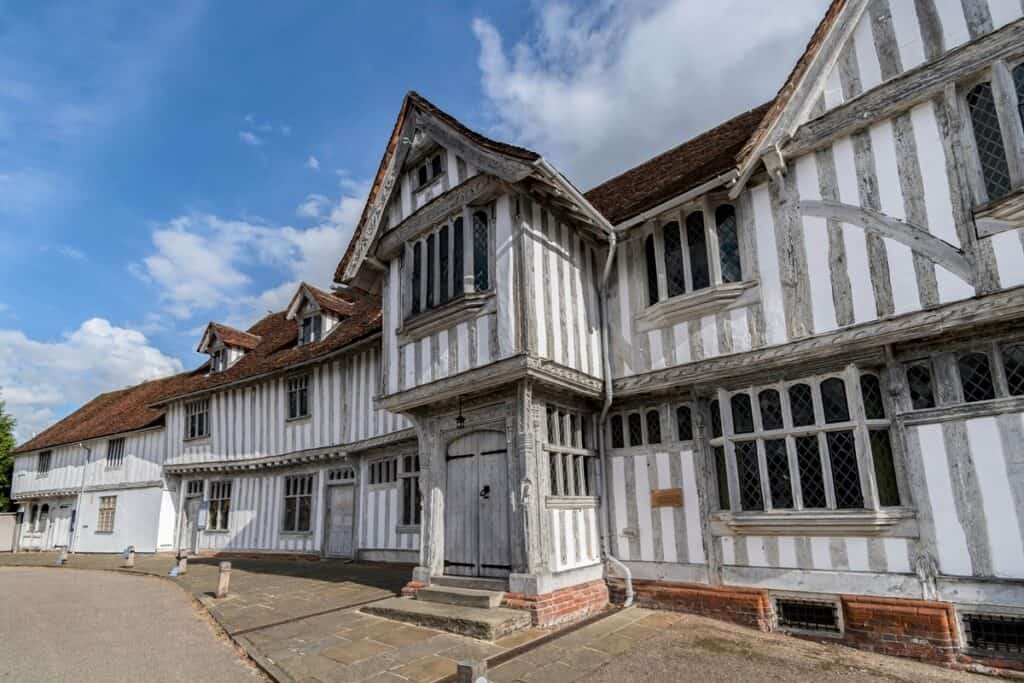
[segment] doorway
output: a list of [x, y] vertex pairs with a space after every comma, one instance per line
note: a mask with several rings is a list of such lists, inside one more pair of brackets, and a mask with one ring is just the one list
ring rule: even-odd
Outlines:
[[509, 501], [507, 446], [505, 433], [495, 431], [481, 431], [461, 437], [449, 445], [446, 457], [447, 476], [445, 510], [445, 573], [450, 575], [505, 578], [510, 574]]
[[329, 557], [350, 559], [354, 557], [355, 486], [354, 471], [350, 468], [344, 468], [340, 470], [331, 471], [328, 476], [327, 498], [324, 554]]

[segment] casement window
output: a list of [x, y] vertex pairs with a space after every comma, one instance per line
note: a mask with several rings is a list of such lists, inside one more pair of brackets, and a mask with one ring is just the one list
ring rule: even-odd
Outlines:
[[983, 204], [996, 201], [1024, 187], [1024, 62], [1011, 67], [1001, 60], [991, 65], [991, 79], [971, 86], [963, 96], [970, 122], [970, 131], [974, 144], [974, 158], [981, 181], [976, 189], [976, 204]]
[[726, 283], [741, 282], [744, 277], [740, 251], [738, 223], [735, 208], [729, 204], [722, 204], [706, 215], [704, 208], [663, 220], [644, 240], [644, 255], [646, 264], [648, 303], [652, 305], [660, 301]]
[[106, 469], [119, 469], [122, 465], [124, 460], [125, 442], [124, 438], [112, 439], [107, 442], [106, 465]]
[[101, 496], [99, 499], [99, 504], [96, 528], [96, 533], [113, 533], [114, 529], [117, 496]]
[[209, 519], [207, 529], [214, 531], [225, 531], [229, 529], [229, 521], [232, 486], [232, 481], [214, 481], [210, 483], [209, 508]]
[[204, 484], [203, 480], [189, 480], [186, 485], [186, 497], [197, 497], [202, 496]]
[[760, 387], [733, 393], [719, 392], [720, 399], [709, 403], [712, 428], [711, 443], [719, 509], [737, 512], [764, 512], [812, 509], [874, 509], [902, 504], [890, 431], [889, 411], [878, 374], [850, 369], [840, 375], [805, 380], [789, 384]]
[[36, 474], [41, 477], [47, 475], [50, 470], [51, 464], [51, 457], [52, 455], [51, 451], [42, 451], [37, 456]]
[[401, 524], [405, 526], [419, 526], [421, 522], [421, 497], [419, 487], [420, 466], [418, 453], [414, 455], [406, 455], [402, 457], [402, 471], [399, 476], [401, 481], [401, 498], [402, 502], [401, 517]]
[[311, 414], [310, 408], [308, 387], [309, 381], [309, 375], [303, 375], [288, 377], [287, 382], [288, 420], [300, 419], [307, 417]]
[[298, 342], [300, 346], [312, 343], [318, 342], [322, 339], [323, 331], [323, 320], [321, 314], [312, 314], [304, 317], [301, 321], [299, 338]]
[[669, 440], [675, 438], [681, 441], [690, 441], [693, 437], [690, 407], [682, 405], [669, 412], [670, 420], [674, 417], [675, 421], [674, 430], [663, 431], [662, 408], [656, 407], [633, 411], [623, 414], [614, 414], [609, 418], [611, 448], [636, 447], [661, 444], [667, 435]]
[[228, 350], [222, 347], [213, 352], [211, 359], [211, 372], [215, 373], [222, 372], [228, 368]]
[[185, 403], [185, 423], [184, 427], [185, 431], [185, 439], [192, 439], [203, 438], [209, 436], [209, 399], [200, 399]]
[[470, 291], [483, 292], [491, 288], [490, 241], [491, 222], [488, 210], [480, 209], [461, 215], [452, 217], [421, 238], [409, 243], [402, 259], [406, 282], [405, 313], [408, 318], [445, 305], [467, 293], [466, 273], [471, 275]]
[[397, 483], [398, 477], [398, 458], [389, 458], [368, 464], [369, 472], [369, 485], [392, 484]]
[[314, 484], [314, 474], [287, 476], [284, 480], [284, 507], [282, 531], [288, 533], [303, 533], [311, 531], [312, 509], [312, 496]]
[[546, 428], [544, 450], [548, 453], [550, 480], [550, 496], [597, 497], [597, 451], [593, 449], [590, 425], [587, 415], [552, 404], [546, 404]]
[[39, 509], [39, 513], [35, 523], [34, 530], [37, 533], [43, 533], [47, 530], [50, 507], [48, 504], [42, 504]]
[[[946, 396], [943, 405], [984, 402], [1002, 398], [1024, 396], [1024, 342], [1016, 341], [1007, 343], [993, 343], [965, 348], [955, 353], [951, 371], [956, 380], [956, 392], [954, 396]], [[941, 407], [935, 391], [932, 362], [927, 359], [910, 360], [905, 365], [907, 383], [912, 409], [919, 410]]]
[[444, 152], [438, 152], [427, 157], [415, 170], [415, 175], [414, 190], [418, 190], [425, 186], [444, 174], [445, 165], [444, 162]]

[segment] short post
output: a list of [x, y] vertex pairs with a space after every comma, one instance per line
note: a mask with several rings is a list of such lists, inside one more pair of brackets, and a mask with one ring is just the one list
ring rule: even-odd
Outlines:
[[126, 553], [126, 561], [124, 565], [125, 568], [134, 568], [135, 564], [135, 550], [134, 546], [128, 546]]
[[181, 576], [185, 575], [187, 572], [188, 555], [183, 551], [178, 557], [178, 575]]
[[456, 679], [457, 683], [487, 683], [486, 673], [487, 669], [486, 661], [480, 661], [473, 659], [467, 659], [458, 663], [457, 668], [457, 675]]
[[227, 561], [223, 561], [219, 563], [219, 573], [218, 584], [216, 592], [216, 598], [221, 599], [227, 597], [229, 590], [231, 567], [231, 563]]
[[67, 562], [68, 558], [68, 552], [67, 547], [63, 547], [60, 554], [57, 564], [57, 566], [63, 566]]

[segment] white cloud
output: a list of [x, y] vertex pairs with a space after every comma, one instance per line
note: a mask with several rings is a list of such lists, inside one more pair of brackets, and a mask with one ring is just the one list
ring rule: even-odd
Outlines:
[[326, 196], [318, 194], [309, 194], [303, 202], [296, 208], [296, 214], [301, 217], [314, 218], [320, 218], [330, 207], [330, 201]]
[[320, 163], [318, 159], [314, 156], [310, 155], [307, 159], [304, 165], [308, 169], [316, 171], [319, 171], [320, 167]]
[[260, 146], [264, 144], [264, 139], [250, 131], [239, 131], [238, 134], [239, 139], [245, 144], [251, 146]]
[[38, 208], [50, 205], [57, 195], [57, 188], [63, 184], [55, 175], [32, 169], [21, 169], [14, 171], [6, 171], [0, 170], [0, 213], [17, 214], [27, 214]]
[[91, 318], [58, 341], [41, 341], [30, 338], [21, 330], [0, 330], [0, 397], [18, 421], [17, 431], [19, 439], [25, 439], [53, 423], [69, 407], [75, 408], [102, 393], [182, 371], [182, 364], [178, 359], [167, 356], [150, 344], [144, 334], [136, 330], [114, 326], [107, 319]]
[[653, 0], [635, 3], [604, 2], [577, 8], [561, 2], [545, 1], [536, 6], [535, 26], [525, 39], [507, 48], [498, 29], [486, 19], [476, 19], [471, 26], [480, 44], [479, 65], [497, 133], [519, 141], [550, 157], [583, 187], [591, 186], [745, 110], [773, 97], [804, 47], [815, 24], [823, 14], [828, 0], [802, 0], [786, 3], [786, 12], [765, 12], [762, 4], [745, 0], [722, 0], [713, 3], [688, 0]]
[[[247, 220], [227, 220], [212, 214], [191, 214], [179, 217], [153, 230], [153, 253], [131, 266], [133, 274], [157, 289], [165, 310], [179, 320], [188, 320], [198, 313], [219, 315], [224, 322], [245, 328], [270, 309], [278, 310], [286, 304], [298, 281], [305, 280], [326, 288], [333, 280], [334, 271], [361, 213], [368, 190], [368, 183], [358, 183], [346, 177], [341, 180], [341, 197], [334, 205], [323, 195], [310, 195], [304, 205], [310, 204], [302, 215], [318, 219], [318, 224], [308, 228], [269, 225]], [[269, 279], [280, 283], [254, 295], [255, 282], [265, 282]]]

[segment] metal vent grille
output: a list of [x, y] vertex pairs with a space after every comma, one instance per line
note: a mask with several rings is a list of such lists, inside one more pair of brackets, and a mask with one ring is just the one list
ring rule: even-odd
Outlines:
[[962, 619], [967, 645], [971, 648], [988, 652], [994, 652], [1016, 654], [1024, 654], [1024, 617], [983, 614], [964, 614]]
[[837, 604], [833, 602], [798, 599], [776, 599], [776, 605], [779, 627], [819, 632], [834, 633], [840, 633]]

